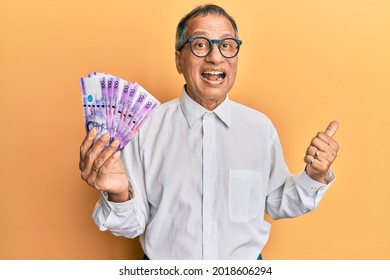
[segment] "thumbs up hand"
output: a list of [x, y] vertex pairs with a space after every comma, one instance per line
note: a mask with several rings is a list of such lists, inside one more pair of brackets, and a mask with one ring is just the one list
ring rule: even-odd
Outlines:
[[332, 137], [336, 132], [340, 124], [336, 121], [332, 121], [328, 126], [325, 132], [319, 132], [312, 140], [309, 147], [307, 148], [306, 153], [304, 160], [306, 164], [306, 172], [312, 179], [322, 183], [327, 183], [325, 180], [326, 175], [331, 165], [336, 158], [339, 147], [337, 143]]

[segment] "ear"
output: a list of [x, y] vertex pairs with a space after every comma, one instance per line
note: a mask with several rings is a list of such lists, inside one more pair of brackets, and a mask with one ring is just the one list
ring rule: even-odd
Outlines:
[[175, 57], [176, 67], [179, 74], [182, 74], [180, 59], [181, 61], [181, 52], [179, 51], [175, 51]]

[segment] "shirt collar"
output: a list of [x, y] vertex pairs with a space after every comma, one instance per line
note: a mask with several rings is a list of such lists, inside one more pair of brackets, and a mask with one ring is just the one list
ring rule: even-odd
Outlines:
[[180, 104], [185, 117], [190, 128], [206, 113], [211, 112], [214, 112], [225, 125], [229, 127], [231, 126], [231, 103], [227, 95], [224, 101], [216, 108], [212, 111], [210, 111], [203, 107], [187, 95], [186, 91], [184, 86], [180, 98]]

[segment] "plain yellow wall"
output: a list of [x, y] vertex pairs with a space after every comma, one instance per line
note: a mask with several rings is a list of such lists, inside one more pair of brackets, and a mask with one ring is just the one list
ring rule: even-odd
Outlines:
[[[84, 136], [84, 130], [78, 78], [92, 71], [107, 72], [141, 84], [163, 102], [180, 95], [183, 78], [177, 74], [174, 63], [174, 37], [177, 23], [184, 14], [202, 2], [173, 0], [155, 1], [51, 1], [0, 0], [0, 115], [1, 127], [0, 148], [0, 259], [136, 259], [143, 255], [137, 240], [130, 240], [99, 231], [90, 217], [99, 193], [82, 182], [78, 169], [79, 146]], [[243, 44], [239, 57], [238, 76], [230, 97], [265, 113], [274, 121], [279, 132], [288, 164], [292, 172], [299, 172], [304, 168], [303, 155], [312, 137], [332, 120], [337, 118], [341, 126], [335, 137], [342, 147], [334, 166], [338, 178], [316, 211], [298, 218], [272, 222], [271, 238], [263, 253], [265, 259], [390, 259], [390, 185], [389, 181], [390, 139], [390, 0], [300, 0], [242, 1], [213, 1], [224, 7], [236, 19]]]

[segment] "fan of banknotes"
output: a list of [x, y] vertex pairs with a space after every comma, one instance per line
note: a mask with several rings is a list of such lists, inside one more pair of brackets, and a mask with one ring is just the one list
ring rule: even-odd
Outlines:
[[87, 133], [93, 128], [97, 129], [98, 135], [97, 139], [107, 132], [110, 136], [110, 142], [117, 138], [120, 142], [119, 150], [122, 150], [130, 141], [151, 114], [161, 103], [137, 83], [132, 83], [115, 76], [108, 74], [95, 72], [81, 78], [82, 103], [83, 107], [85, 124]]

